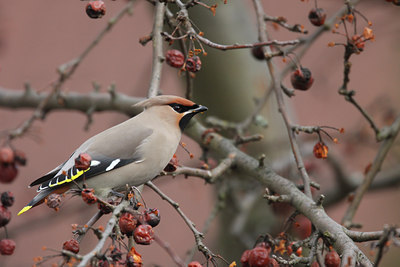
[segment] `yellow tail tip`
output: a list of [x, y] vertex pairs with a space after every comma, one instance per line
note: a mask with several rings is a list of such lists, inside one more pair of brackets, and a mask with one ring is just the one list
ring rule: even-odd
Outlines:
[[17, 215], [18, 216], [27, 211], [31, 209], [33, 207], [31, 206], [26, 206], [20, 211], [19, 212]]

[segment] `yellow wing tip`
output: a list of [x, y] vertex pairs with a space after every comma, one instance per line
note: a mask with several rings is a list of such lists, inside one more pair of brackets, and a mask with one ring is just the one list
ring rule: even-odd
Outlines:
[[33, 207], [31, 206], [26, 206], [20, 211], [19, 212], [17, 215], [18, 216], [27, 211], [31, 209]]

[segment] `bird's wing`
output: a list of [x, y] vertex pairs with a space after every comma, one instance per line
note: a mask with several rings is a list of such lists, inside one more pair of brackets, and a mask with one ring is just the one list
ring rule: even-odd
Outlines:
[[[47, 174], [31, 183], [31, 186], [40, 184], [38, 192], [52, 188], [56, 188], [81, 178], [88, 179], [103, 173], [108, 172], [128, 164], [136, 162], [138, 163], [144, 160], [141, 152], [140, 147], [146, 140], [152, 134], [153, 130], [148, 128], [140, 128], [132, 129], [132, 125], [128, 125], [123, 123], [107, 130], [91, 138], [81, 145], [71, 156], [66, 162]], [[80, 170], [75, 167], [75, 160], [81, 153], [85, 153], [89, 154], [92, 160], [88, 169], [84, 170]], [[121, 132], [122, 134], [115, 134], [115, 131]]]

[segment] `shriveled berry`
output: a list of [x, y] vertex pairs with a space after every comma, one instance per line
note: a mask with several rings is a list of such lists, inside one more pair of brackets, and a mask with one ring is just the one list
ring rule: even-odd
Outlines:
[[0, 150], [0, 163], [3, 163], [10, 164], [14, 162], [14, 150], [9, 147], [2, 147]]
[[1, 194], [1, 202], [4, 207], [11, 207], [13, 205], [14, 201], [14, 195], [13, 193], [9, 191], [6, 191]]
[[241, 264], [242, 262], [242, 267], [250, 267], [249, 262], [249, 258], [251, 251], [252, 250], [245, 250], [242, 254], [241, 259], [240, 257]]
[[191, 72], [196, 72], [200, 70], [201, 68], [201, 63], [202, 65], [200, 58], [198, 56], [194, 56], [189, 58], [186, 60], [186, 69]]
[[59, 194], [53, 193], [46, 197], [45, 202], [48, 207], [53, 209], [58, 210], [58, 209], [61, 204], [62, 200], [62, 196]]
[[134, 238], [136, 243], [138, 244], [147, 245], [151, 244], [154, 238], [154, 232], [151, 226], [146, 224], [145, 225], [141, 225], [137, 226], [134, 232]]
[[15, 164], [15, 163], [8, 164], [0, 163], [0, 182], [5, 183], [11, 183], [16, 177], [18, 173], [18, 170]]
[[339, 267], [341, 262], [340, 257], [336, 251], [332, 250], [333, 251], [328, 252], [325, 257], [325, 263], [326, 267]]
[[87, 4], [86, 7], [86, 12], [89, 17], [93, 19], [97, 19], [100, 18], [105, 15], [106, 11], [106, 8], [104, 2], [99, 0], [95, 0], [97, 1], [92, 1]]
[[149, 209], [144, 212], [144, 219], [146, 223], [153, 227], [155, 227], [159, 224], [160, 220], [160, 214], [158, 209], [154, 208], [153, 209]]
[[63, 246], [63, 250], [67, 250], [72, 252], [76, 254], [77, 253], [79, 252], [79, 243], [78, 241], [74, 239], [71, 239], [69, 240], [65, 242], [64, 242]]
[[270, 261], [269, 254], [267, 249], [263, 247], [256, 247], [252, 249], [249, 256], [249, 263], [250, 267], [263, 267], [268, 266]]
[[400, 6], [400, 0], [392, 0], [392, 3], [397, 6]]
[[126, 260], [126, 266], [129, 267], [139, 267], [143, 266], [143, 263], [141, 255], [136, 251], [134, 247], [133, 246], [128, 254], [127, 253]]
[[316, 26], [320, 26], [324, 24], [327, 15], [323, 8], [313, 8], [309, 13], [308, 17], [311, 23]]
[[25, 153], [19, 150], [15, 150], [17, 151], [14, 151], [15, 161], [18, 164], [24, 166], [26, 165], [27, 161]]
[[202, 266], [199, 262], [195, 261], [193, 261], [189, 263], [188, 266], [189, 267], [202, 267]]
[[166, 52], [166, 63], [172, 67], [179, 68], [180, 68], [184, 65], [185, 61], [185, 57], [183, 53], [180, 51], [175, 49], [171, 49]]
[[81, 153], [75, 160], [75, 167], [79, 170], [86, 170], [90, 167], [91, 161], [92, 159], [90, 155], [86, 153]]
[[2, 239], [0, 242], [0, 254], [3, 255], [12, 255], [15, 249], [16, 245], [15, 241], [14, 241], [10, 239]]
[[308, 68], [302, 67], [298, 67], [291, 75], [291, 83], [294, 88], [300, 90], [308, 90], [312, 85], [314, 80], [312, 76], [311, 72]]
[[129, 236], [132, 235], [138, 223], [137, 219], [130, 213], [124, 213], [120, 216], [119, 221], [119, 225], [121, 232], [121, 233], [125, 234]]
[[11, 213], [6, 207], [2, 206], [0, 206], [0, 227], [2, 227], [8, 224], [11, 219]]
[[258, 60], [264, 60], [265, 58], [263, 50], [263, 47], [259, 46], [260, 47], [253, 47], [251, 50], [251, 52], [254, 58]]
[[319, 158], [326, 159], [328, 156], [328, 148], [323, 142], [320, 142], [316, 143], [313, 149], [314, 156], [317, 158]]
[[90, 188], [85, 188], [87, 189], [83, 189], [81, 194], [83, 201], [90, 205], [95, 203], [97, 202], [97, 198], [94, 194], [94, 189]]

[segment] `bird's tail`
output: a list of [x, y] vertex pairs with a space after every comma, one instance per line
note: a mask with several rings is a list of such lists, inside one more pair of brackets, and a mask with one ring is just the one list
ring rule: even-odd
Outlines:
[[49, 190], [43, 190], [38, 193], [24, 208], [19, 211], [18, 215], [20, 215], [25, 212], [29, 210], [33, 207], [42, 203], [46, 197], [54, 191], [54, 189], [52, 188], [47, 189]]

